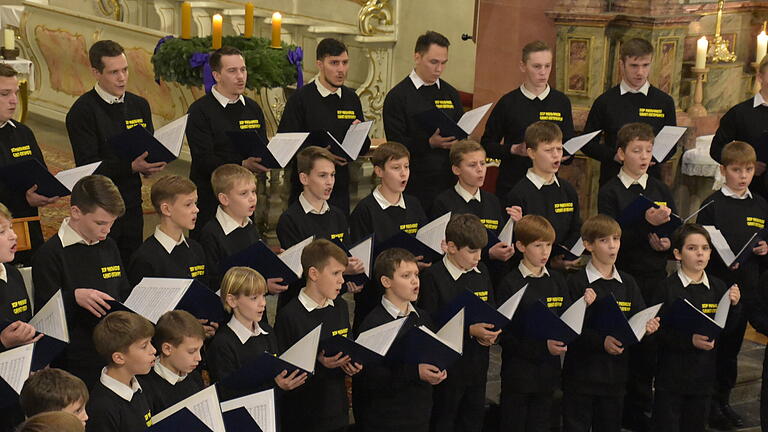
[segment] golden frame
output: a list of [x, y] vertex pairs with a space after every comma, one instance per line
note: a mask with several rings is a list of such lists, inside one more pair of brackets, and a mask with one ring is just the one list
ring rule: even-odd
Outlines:
[[[583, 96], [588, 96], [590, 87], [591, 59], [591, 52], [593, 40], [591, 37], [575, 36], [577, 37], [567, 37], [566, 42], [565, 66], [564, 75], [564, 92], [567, 94]], [[581, 49], [584, 54], [584, 58], [579, 60], [579, 63], [575, 64], [570, 60], [573, 54], [573, 47], [577, 44], [583, 45]], [[579, 73], [583, 79], [579, 81], [577, 87], [572, 81], [572, 77], [576, 77]]]

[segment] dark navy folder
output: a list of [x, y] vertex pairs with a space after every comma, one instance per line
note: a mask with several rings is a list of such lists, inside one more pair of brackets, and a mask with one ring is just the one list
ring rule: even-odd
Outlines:
[[768, 162], [768, 130], [764, 130], [758, 140], [754, 145], [756, 153], [757, 160], [763, 162]]
[[[209, 432], [212, 430], [188, 409], [185, 407], [180, 410], [172, 414], [161, 421], [157, 422], [147, 429], [148, 431], [155, 432]], [[236, 429], [231, 430], [236, 431]]]
[[416, 256], [423, 256], [423, 262], [433, 262], [442, 258], [442, 255], [438, 253], [428, 246], [419, 240], [413, 235], [400, 231], [395, 235], [384, 241], [374, 245], [374, 257], [385, 250], [396, 247], [405, 249], [407, 250]]
[[716, 339], [723, 330], [716, 322], [704, 314], [694, 306], [687, 302], [683, 298], [679, 298], [664, 312], [663, 319], [663, 324], [684, 333], [705, 335], [711, 339]]
[[[36, 371], [42, 369], [49, 365], [52, 361], [56, 359], [61, 352], [65, 349], [68, 343], [50, 336], [43, 335], [43, 337], [35, 343], [33, 350], [32, 361], [30, 371]], [[0, 332], [15, 321], [7, 321], [0, 322]], [[36, 332], [36, 336], [41, 334], [40, 332]]]
[[[641, 194], [631, 203], [623, 209], [617, 220], [617, 221], [623, 229], [633, 229], [636, 225], [645, 220], [645, 212], [651, 208], [657, 208], [661, 207]], [[670, 237], [674, 230], [678, 228], [684, 222], [677, 215], [671, 214], [668, 222], [658, 226], [651, 226], [651, 231], [661, 237]]]
[[443, 111], [436, 108], [433, 108], [415, 115], [414, 118], [430, 136], [434, 133], [436, 129], [440, 129], [440, 136], [445, 137], [453, 137], [457, 140], [467, 139], [468, 135], [457, 123], [446, 115]]
[[222, 264], [221, 273], [224, 274], [229, 268], [237, 266], [243, 266], [252, 268], [260, 273], [265, 279], [276, 278], [282, 278], [284, 284], [289, 284], [298, 280], [300, 275], [296, 275], [263, 241], [258, 241], [244, 250], [233, 255], [224, 260]]
[[403, 359], [406, 363], [417, 364], [423, 363], [433, 365], [441, 370], [445, 370], [458, 360], [462, 355], [441, 342], [417, 327], [412, 327], [406, 334], [403, 342], [405, 345], [402, 351], [404, 357]]
[[384, 357], [346, 337], [340, 335], [337, 335], [321, 340], [319, 344], [320, 349], [324, 351], [324, 356], [334, 356], [341, 352], [345, 356], [349, 356], [352, 362], [358, 363], [364, 366], [380, 362], [384, 359]]
[[627, 319], [621, 310], [614, 295], [610, 294], [594, 301], [592, 305], [587, 309], [587, 314], [584, 325], [588, 328], [594, 329], [599, 333], [606, 336], [612, 336], [621, 342], [624, 347], [635, 344], [639, 342], [636, 337]]
[[261, 158], [260, 164], [271, 169], [280, 169], [282, 168], [278, 162], [269, 150], [267, 146], [268, 144], [258, 132], [251, 130], [235, 130], [226, 132], [231, 142], [244, 159], [251, 157]]
[[36, 159], [24, 159], [26, 160], [11, 164], [0, 169], [0, 179], [12, 188], [21, 191], [26, 191], [36, 184], [38, 187], [36, 193], [50, 198], [56, 196], [62, 197], [70, 195], [71, 191], [50, 173], [45, 166]]
[[196, 280], [194, 280], [180, 300], [175, 309], [187, 311], [199, 319], [204, 319], [210, 322], [224, 323], [230, 319], [229, 314], [225, 311], [220, 298], [204, 284]]
[[579, 335], [558, 316], [540, 300], [531, 304], [524, 312], [523, 317], [523, 326], [525, 335], [530, 339], [541, 340], [553, 340], [562, 342], [568, 344], [575, 340]]
[[736, 257], [735, 261], [731, 265], [736, 264], [734, 263], [744, 264], [748, 259], [754, 255], [753, 249], [758, 246], [758, 244], [766, 238], [768, 233], [767, 229], [762, 229], [756, 233], [756, 234], [749, 242], [741, 251]]
[[442, 326], [452, 318], [463, 308], [465, 309], [465, 327], [478, 323], [494, 324], [494, 331], [505, 328], [511, 321], [496, 309], [469, 290], [464, 290], [439, 311], [436, 324]]
[[228, 432], [264, 432], [250, 414], [245, 407], [240, 407], [223, 413], [222, 412], [225, 428]]
[[265, 384], [272, 383], [275, 377], [285, 370], [290, 374], [296, 370], [312, 375], [310, 371], [305, 371], [297, 366], [292, 364], [273, 355], [265, 352], [253, 360], [220, 381], [221, 385], [236, 390], [252, 390], [263, 387]]
[[13, 406], [19, 402], [19, 395], [4, 379], [0, 378], [0, 408], [5, 408]]
[[163, 162], [169, 163], [178, 158], [148, 131], [143, 127], [138, 125], [108, 139], [109, 144], [113, 146], [117, 155], [126, 160], [130, 161], [134, 160], [145, 152], [149, 152], [146, 161], [150, 163]]
[[342, 137], [342, 141], [338, 141], [327, 131], [319, 130], [317, 131], [312, 131], [305, 142], [304, 146], [310, 145], [327, 148], [335, 155], [342, 158], [349, 162], [355, 161], [342, 147], [341, 144], [343, 141], [344, 137]]

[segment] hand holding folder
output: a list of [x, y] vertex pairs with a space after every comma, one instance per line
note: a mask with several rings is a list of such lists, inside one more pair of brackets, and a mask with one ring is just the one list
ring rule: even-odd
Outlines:
[[524, 334], [529, 338], [542, 341], [553, 340], [569, 344], [581, 334], [587, 306], [587, 303], [583, 296], [575, 302], [559, 317], [539, 299], [524, 311]]
[[236, 130], [232, 131], [227, 131], [227, 135], [234, 146], [240, 153], [244, 159], [252, 157], [261, 158], [260, 164], [271, 169], [278, 169], [285, 168], [301, 147], [309, 135], [309, 133], [279, 133], [273, 136], [269, 143], [264, 142], [263, 138], [259, 133], [252, 130]]
[[107, 140], [113, 147], [118, 155], [125, 160], [132, 161], [136, 159], [147, 151], [146, 161], [150, 163], [164, 162], [168, 163], [178, 158], [182, 147], [188, 116], [186, 114], [155, 131], [154, 135], [139, 125], [133, 127]]
[[646, 328], [647, 322], [655, 317], [663, 304], [655, 305], [638, 312], [628, 320], [620, 308], [614, 295], [611, 294], [596, 300], [591, 306], [585, 325], [589, 328], [593, 329], [606, 336], [611, 336], [616, 339], [625, 347], [641, 342], [646, 332]]
[[371, 235], [361, 240], [350, 248], [347, 248], [343, 242], [336, 239], [333, 240], [338, 246], [344, 250], [348, 257], [353, 257], [358, 259], [362, 262], [364, 270], [363, 273], [355, 274], [345, 274], [344, 277], [345, 282], [351, 282], [359, 285], [363, 285], [369, 280], [372, 271], [373, 257], [373, 233]]
[[467, 138], [474, 130], [482, 119], [494, 104], [490, 103], [464, 113], [458, 122], [455, 122], [450, 118], [440, 109], [433, 108], [415, 115], [415, 120], [421, 124], [425, 132], [431, 135], [439, 129], [441, 137], [453, 137], [457, 140], [461, 140]]
[[332, 153], [349, 161], [357, 160], [368, 136], [370, 130], [374, 121], [366, 121], [357, 123], [351, 124], [346, 133], [341, 143], [328, 131], [312, 131], [307, 139], [308, 145], [314, 145], [325, 148], [329, 146]]
[[349, 356], [351, 362], [360, 364], [364, 366], [371, 364], [380, 362], [384, 360], [407, 319], [398, 319], [373, 328], [361, 333], [354, 341], [342, 335], [336, 335], [325, 339], [320, 342], [320, 347], [324, 352], [324, 356], [333, 356], [341, 352], [344, 356]]
[[738, 252], [734, 253], [731, 249], [727, 241], [720, 230], [710, 225], [704, 226], [710, 235], [714, 247], [720, 257], [725, 265], [730, 268], [736, 264], [742, 264], [748, 260], [753, 254], [753, 249], [768, 236], [768, 231], [762, 229], [754, 233]]
[[453, 317], [436, 333], [425, 326], [414, 327], [409, 330], [405, 339], [406, 346], [404, 354], [404, 362], [414, 364], [426, 364], [434, 366], [444, 371], [463, 354], [463, 342], [465, 326], [464, 321], [465, 312], [463, 308]]
[[432, 262], [438, 260], [444, 253], [442, 249], [442, 244], [445, 239], [445, 229], [451, 217], [451, 212], [448, 212], [420, 228], [414, 237], [401, 231], [392, 237], [379, 244], [375, 245], [375, 256], [387, 249], [397, 247], [405, 249], [412, 253], [417, 257], [421, 256], [423, 262]]
[[36, 193], [49, 198], [67, 196], [71, 194], [71, 190], [80, 179], [94, 173], [102, 162], [97, 162], [66, 170], [61, 171], [54, 176], [36, 159], [26, 159], [9, 165], [0, 170], [0, 180], [20, 191], [26, 191], [37, 184]]
[[584, 254], [585, 248], [582, 237], [578, 238], [573, 246], [569, 247], [565, 245], [561, 244], [556, 245], [556, 249], [552, 253], [553, 256], [562, 255], [565, 261], [574, 261], [578, 259]]
[[730, 293], [728, 289], [721, 298], [718, 304], [714, 319], [707, 315], [689, 301], [687, 299], [679, 298], [666, 310], [663, 317], [665, 325], [687, 334], [697, 334], [705, 336], [711, 339], [716, 339], [725, 327], [730, 309], [731, 304]]

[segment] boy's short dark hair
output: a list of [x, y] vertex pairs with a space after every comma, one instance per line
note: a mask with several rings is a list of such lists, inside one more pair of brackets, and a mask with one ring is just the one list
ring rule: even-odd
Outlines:
[[410, 252], [401, 248], [391, 248], [383, 251], [377, 257], [374, 266], [374, 273], [376, 281], [380, 280], [383, 275], [391, 279], [399, 266], [404, 262], [417, 263], [416, 257]]
[[101, 175], [90, 175], [80, 179], [73, 187], [70, 202], [72, 206], [76, 206], [85, 214], [94, 212], [99, 208], [103, 209], [112, 216], [121, 217], [125, 212], [125, 205], [120, 192], [111, 179]]
[[312, 266], [321, 272], [329, 262], [332, 259], [346, 267], [348, 263], [348, 256], [339, 246], [327, 239], [316, 239], [304, 248], [301, 255], [301, 262], [304, 275], [305, 275]]
[[342, 55], [344, 52], [348, 52], [346, 45], [342, 42], [336, 39], [332, 38], [325, 38], [318, 43], [316, 50], [316, 60], [322, 61], [325, 57], [332, 56], [334, 57]]
[[233, 164], [224, 164], [215, 169], [211, 176], [211, 184], [215, 195], [217, 196], [221, 193], [227, 194], [235, 187], [235, 183], [239, 181], [252, 181], [255, 183], [254, 173], [241, 165]]
[[204, 328], [197, 318], [188, 312], [180, 310], [173, 310], [165, 313], [159, 318], [156, 324], [153, 342], [158, 353], [162, 353], [162, 344], [168, 343], [177, 348], [183, 342], [185, 337], [193, 338], [197, 338], [204, 341], [206, 336]]
[[151, 338], [154, 334], [154, 326], [149, 320], [135, 313], [124, 311], [116, 311], [109, 314], [100, 321], [93, 330], [93, 340], [95, 348], [98, 354], [111, 365], [113, 354], [117, 352], [126, 353], [132, 344], [142, 339]]
[[446, 242], [453, 242], [458, 249], [466, 247], [473, 249], [481, 249], [487, 245], [488, 241], [488, 236], [487, 231], [480, 218], [473, 214], [458, 214], [452, 216], [446, 227], [445, 234], [445, 238]]
[[756, 157], [756, 153], [753, 147], [749, 144], [743, 141], [732, 141], [723, 148], [721, 155], [721, 165], [726, 166], [733, 164], [755, 164], [757, 160]]
[[617, 146], [623, 150], [626, 150], [627, 145], [634, 140], [647, 141], [653, 142], [655, 135], [651, 126], [645, 123], [635, 122], [637, 123], [629, 123], [625, 125], [618, 131], [617, 138]]
[[317, 146], [308, 146], [297, 154], [297, 172], [309, 175], [314, 166], [315, 162], [320, 159], [324, 159], [334, 163], [335, 161], [332, 153], [328, 149]]
[[523, 47], [522, 54], [522, 61], [523, 63], [527, 62], [531, 54], [538, 52], [547, 51], [552, 52], [551, 48], [544, 42], [540, 40], [536, 40], [528, 43]]
[[426, 53], [429, 49], [431, 45], [435, 44], [441, 47], [448, 48], [450, 44], [449, 40], [443, 35], [437, 32], [429, 30], [425, 33], [419, 36], [416, 42], [414, 52], [417, 53], [422, 54]]
[[481, 151], [485, 153], [485, 149], [477, 142], [471, 139], [465, 139], [458, 142], [451, 146], [449, 153], [449, 158], [452, 165], [458, 167], [466, 154]]
[[24, 384], [20, 396], [20, 404], [26, 417], [31, 417], [39, 413], [51, 411], [59, 411], [73, 404], [80, 402], [85, 406], [89, 398], [88, 389], [81, 379], [64, 370], [56, 368], [46, 368], [31, 374]]
[[124, 54], [124, 49], [120, 44], [112, 40], [102, 40], [94, 43], [89, 50], [89, 59], [91, 67], [95, 69], [99, 72], [103, 72], [105, 66], [102, 59], [104, 57], [115, 57]]
[[18, 76], [18, 72], [12, 67], [6, 64], [2, 63], [0, 63], [0, 77], [4, 77], [9, 78]]
[[152, 186], [150, 194], [151, 202], [156, 212], [161, 216], [161, 207], [162, 203], [167, 202], [172, 204], [176, 199], [178, 195], [186, 195], [196, 191], [196, 185], [186, 177], [175, 175], [166, 175], [159, 178]]
[[222, 65], [221, 63], [221, 59], [223, 56], [234, 55], [238, 55], [242, 57], [242, 53], [239, 49], [229, 46], [223, 46], [211, 54], [209, 58], [209, 63], [211, 70], [220, 73]]
[[581, 236], [584, 241], [593, 242], [599, 239], [615, 235], [621, 235], [622, 231], [620, 225], [611, 217], [604, 214], [597, 214], [587, 219], [583, 224], [581, 228]]
[[399, 159], [406, 158], [410, 159], [410, 151], [403, 145], [396, 142], [389, 141], [379, 145], [372, 153], [371, 157], [371, 161], [374, 167], [378, 167], [384, 169], [386, 162]]
[[712, 243], [709, 233], [703, 226], [693, 223], [686, 223], [676, 229], [672, 236], [671, 245], [671, 249], [675, 250], [682, 251], [684, 245], [687, 238], [692, 235], [697, 234], [704, 236], [711, 247]]
[[537, 241], [554, 242], [556, 237], [556, 233], [550, 222], [545, 218], [539, 215], [534, 215], [530, 214], [522, 217], [514, 226], [514, 234], [515, 240], [521, 242], [525, 246]]
[[29, 418], [18, 427], [14, 432], [81, 432], [85, 431], [82, 421], [73, 414], [62, 411], [51, 411], [41, 413]]
[[527, 148], [535, 150], [539, 144], [561, 141], [563, 137], [562, 132], [556, 124], [548, 121], [537, 121], [526, 128], [524, 139]]
[[634, 38], [622, 43], [620, 50], [620, 59], [625, 62], [627, 58], [635, 58], [653, 54], [653, 45], [648, 41], [641, 38]]

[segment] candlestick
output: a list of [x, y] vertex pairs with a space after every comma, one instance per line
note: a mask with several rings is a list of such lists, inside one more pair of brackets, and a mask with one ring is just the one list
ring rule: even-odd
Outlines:
[[278, 12], [273, 13], [271, 22], [272, 28], [272, 35], [271, 48], [281, 48], [281, 29], [282, 15]]
[[5, 29], [4, 32], [4, 48], [7, 50], [14, 50], [15, 48], [15, 35], [14, 30], [10, 29]]
[[245, 3], [245, 14], [244, 37], [246, 38], [252, 38], [253, 34], [254, 26], [254, 7], [253, 3], [247, 2], [249, 3]]
[[190, 2], [186, 1], [181, 4], [181, 38], [186, 40], [191, 39], [191, 28], [192, 10]]
[[222, 16], [219, 14], [215, 14], [212, 18], [212, 48], [215, 50], [221, 48], [222, 44]]
[[764, 29], [757, 37], [756, 59], [755, 61], [759, 64], [768, 51], [768, 36]]
[[706, 36], [702, 36], [697, 42], [697, 47], [695, 63], [695, 69], [701, 69], [705, 68], [706, 64], [706, 60], [708, 48], [709, 43]]
[[692, 117], [702, 117], [707, 115], [707, 109], [702, 105], [703, 97], [703, 82], [705, 81], [705, 77], [709, 70], [706, 68], [693, 68], [692, 71], [697, 77], [694, 95], [694, 103], [688, 108], [687, 113]]

